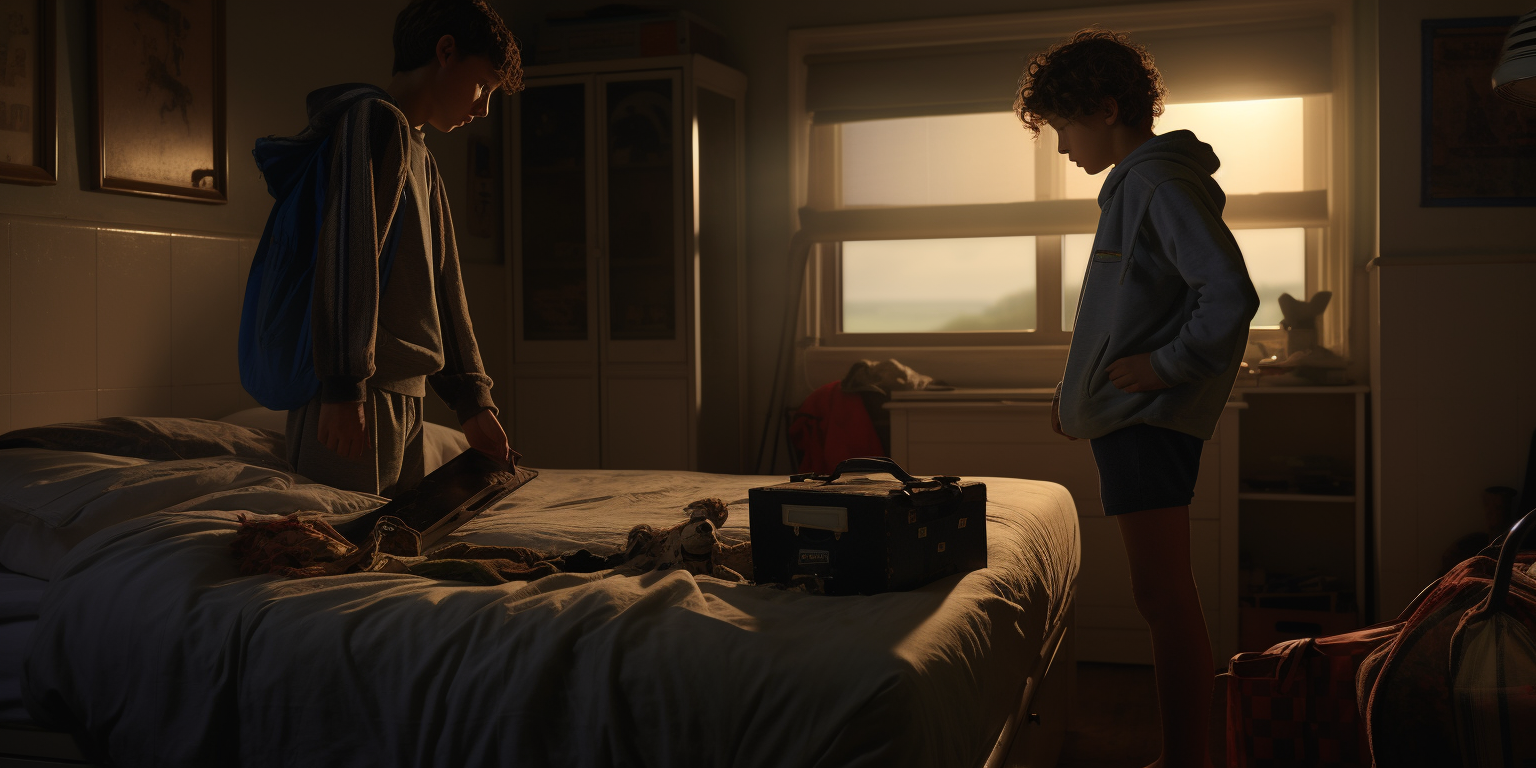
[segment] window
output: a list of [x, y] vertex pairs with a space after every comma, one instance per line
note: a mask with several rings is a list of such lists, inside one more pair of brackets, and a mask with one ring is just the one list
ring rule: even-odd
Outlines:
[[1036, 327], [1035, 237], [994, 237], [909, 240], [855, 241], [843, 243], [841, 291], [842, 328], [849, 333], [913, 333], [979, 331], [1031, 331]]
[[[1037, 39], [1042, 27], [1026, 14], [1018, 17], [1019, 40], [1003, 41], [998, 18], [958, 24], [925, 47], [895, 28], [801, 33], [805, 61], [802, 232], [818, 244], [810, 277], [818, 305], [809, 332], [821, 346], [913, 346], [1062, 345], [1069, 339], [1099, 211], [1095, 200], [1108, 171], [1090, 177], [1056, 152], [1056, 137], [1048, 130], [1034, 141], [1009, 110], [1014, 85], [1028, 55], [1058, 38]], [[1155, 133], [1187, 129], [1212, 146], [1223, 164], [1214, 177], [1229, 197], [1224, 218], [1238, 241], [1262, 304], [1252, 324], [1256, 338], [1279, 335], [1278, 297], [1332, 289], [1342, 317], [1343, 218], [1328, 200], [1341, 175], [1338, 143], [1347, 128], [1334, 104], [1345, 77], [1332, 62], [1338, 34], [1325, 4], [1298, 0], [1290, 18], [1254, 19], [1210, 9], [1191, 10], [1180, 27], [1153, 9], [1145, 11], [1147, 31], [1128, 30], [1155, 55], [1171, 93]], [[1325, 315], [1325, 343], [1342, 337], [1342, 322]], [[1063, 37], [1076, 22], [1062, 19]]]

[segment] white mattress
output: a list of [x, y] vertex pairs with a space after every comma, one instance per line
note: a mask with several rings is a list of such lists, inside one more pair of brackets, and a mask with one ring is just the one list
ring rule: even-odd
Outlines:
[[[228, 550], [239, 512], [186, 509], [119, 524], [78, 545], [57, 569], [28, 666], [28, 697], [51, 715], [46, 725], [83, 734], [87, 750], [109, 753], [118, 764], [373, 765], [400, 761], [445, 765], [471, 764], [825, 766], [975, 765], [986, 755], [1052, 628], [1063, 618], [1080, 559], [1076, 513], [1066, 489], [1052, 483], [987, 478], [989, 568], [909, 592], [846, 598], [817, 597], [724, 582], [677, 571], [645, 574], [559, 574], [528, 583], [476, 588], [397, 574], [358, 574], [307, 580], [238, 576]], [[618, 544], [635, 523], [670, 524], [695, 499], [714, 495], [732, 503], [724, 538], [746, 536], [746, 489], [782, 479], [669, 472], [549, 471], [448, 539], [554, 550]]]
[[47, 581], [9, 572], [0, 572], [0, 723], [22, 723], [31, 721], [21, 698], [22, 665], [27, 642], [37, 622], [39, 605], [48, 585]]

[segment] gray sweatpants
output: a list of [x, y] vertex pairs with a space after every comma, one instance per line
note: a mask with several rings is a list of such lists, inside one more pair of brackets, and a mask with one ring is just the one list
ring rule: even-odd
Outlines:
[[300, 475], [317, 482], [343, 489], [391, 497], [414, 486], [425, 474], [423, 443], [423, 399], [369, 387], [364, 405], [364, 414], [374, 450], [355, 460], [340, 456], [322, 444], [317, 437], [321, 402], [318, 395], [302, 408], [288, 412], [287, 433], [287, 458]]

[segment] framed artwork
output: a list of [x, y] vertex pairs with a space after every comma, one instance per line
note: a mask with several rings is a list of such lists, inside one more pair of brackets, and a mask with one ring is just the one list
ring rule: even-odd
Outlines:
[[0, 181], [34, 185], [56, 184], [55, 73], [55, 6], [53, 0], [0, 0]]
[[223, 0], [96, 0], [96, 147], [97, 187], [104, 191], [212, 203], [226, 203], [225, 80], [225, 28]]
[[1536, 206], [1536, 109], [1520, 106], [1496, 96], [1492, 89], [1492, 72], [1499, 60], [1504, 39], [1516, 17], [1432, 19], [1422, 21], [1422, 123], [1421, 206]]

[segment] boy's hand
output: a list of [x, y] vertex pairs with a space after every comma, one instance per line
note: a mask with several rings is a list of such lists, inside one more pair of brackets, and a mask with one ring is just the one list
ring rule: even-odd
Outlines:
[[350, 459], [361, 459], [371, 447], [362, 402], [324, 402], [321, 406], [317, 437], [322, 444], [340, 456]]
[[1143, 353], [1119, 359], [1110, 364], [1106, 370], [1111, 382], [1122, 391], [1131, 393], [1165, 389], [1170, 387], [1159, 378], [1150, 361], [1151, 353]]
[[1051, 426], [1053, 431], [1057, 434], [1070, 440], [1076, 440], [1079, 439], [1064, 432], [1062, 428], [1060, 416], [1061, 391], [1062, 385], [1058, 383], [1051, 407]]
[[492, 411], [483, 410], [462, 424], [462, 428], [471, 447], [503, 463], [508, 463], [510, 450], [507, 437], [502, 427]]

